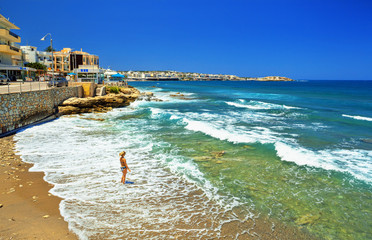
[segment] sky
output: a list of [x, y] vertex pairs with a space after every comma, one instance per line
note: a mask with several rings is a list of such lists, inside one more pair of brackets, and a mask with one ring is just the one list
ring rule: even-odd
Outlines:
[[43, 50], [49, 45], [49, 41], [39, 41], [47, 33], [52, 33], [53, 47], [57, 50], [67, 47], [98, 55], [101, 67], [117, 70], [173, 70], [177, 71], [222, 74], [232, 74], [245, 77], [283, 76], [299, 80], [303, 79], [324, 80], [372, 80], [372, 0], [216, 0], [114, 0], [98, 1], [66, 0], [62, 1], [44, 0], [0, 0], [0, 13], [21, 28], [13, 31], [22, 37], [21, 45], [31, 45]]

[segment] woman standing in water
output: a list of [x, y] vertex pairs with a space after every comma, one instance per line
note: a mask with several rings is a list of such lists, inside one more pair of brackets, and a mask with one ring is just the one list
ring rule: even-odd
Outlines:
[[125, 184], [127, 172], [128, 171], [130, 172], [131, 171], [128, 166], [126, 162], [126, 159], [124, 157], [126, 153], [125, 151], [124, 151], [119, 154], [120, 156], [121, 170], [123, 174], [122, 179], [121, 177], [121, 181], [124, 185]]

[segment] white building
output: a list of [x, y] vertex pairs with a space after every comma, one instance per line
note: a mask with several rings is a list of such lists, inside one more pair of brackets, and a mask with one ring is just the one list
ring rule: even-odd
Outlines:
[[21, 48], [23, 56], [23, 59], [25, 63], [33, 63], [37, 62], [37, 48], [32, 46], [22, 46], [19, 48]]
[[52, 67], [52, 56], [51, 52], [39, 51], [37, 51], [37, 47], [29, 46], [21, 46], [23, 57], [25, 63], [40, 63], [46, 66], [48, 69]]
[[110, 69], [106, 69], [105, 71], [104, 69], [104, 77], [105, 81], [109, 81], [111, 76], [117, 74], [118, 74], [118, 72]]
[[99, 68], [95, 65], [79, 65], [79, 67], [74, 69], [73, 72], [74, 73], [77, 75], [77, 82], [94, 82], [98, 84], [101, 83], [104, 79], [104, 75], [103, 70]]
[[37, 51], [37, 62], [38, 62], [46, 66], [48, 70], [52, 68], [52, 53], [50, 52], [41, 51]]

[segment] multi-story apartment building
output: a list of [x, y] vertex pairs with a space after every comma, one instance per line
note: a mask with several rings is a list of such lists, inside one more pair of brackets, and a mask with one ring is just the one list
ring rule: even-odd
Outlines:
[[41, 51], [37, 51], [37, 62], [38, 62], [44, 65], [49, 69], [51, 70], [52, 68], [52, 56], [51, 52]]
[[25, 67], [24, 68], [22, 58], [22, 53], [20, 47], [17, 43], [21, 42], [21, 37], [9, 30], [14, 29], [20, 30], [18, 27], [12, 23], [2, 15], [0, 13], [0, 73], [5, 74], [9, 79], [14, 81], [17, 79], [24, 80], [27, 76], [29, 80], [31, 76], [34, 77], [36, 69]]
[[37, 62], [42, 64], [46, 66], [47, 68], [51, 70], [52, 66], [52, 56], [51, 52], [39, 51], [37, 51], [37, 47], [29, 46], [22, 46], [20, 47], [22, 52], [23, 58], [24, 63], [33, 63]]
[[0, 14], [0, 64], [1, 66], [2, 64], [4, 69], [4, 65], [12, 66], [20, 66], [22, 65], [21, 58], [21, 51], [18, 44], [17, 43], [21, 42], [21, 38], [16, 34], [10, 31], [12, 29], [19, 29], [19, 27], [18, 27], [12, 23], [10, 21]]
[[61, 51], [53, 52], [54, 58], [53, 60], [54, 64], [54, 71], [57, 72], [65, 73], [69, 72], [70, 68], [70, 63], [69, 58], [71, 53], [71, 49], [69, 48], [63, 48]]
[[95, 66], [98, 70], [99, 66], [99, 57], [95, 55], [90, 54], [81, 50], [79, 51], [74, 51], [73, 52], [71, 48], [64, 48], [60, 51], [56, 52], [53, 53], [54, 57], [54, 67], [55, 72], [57, 72], [66, 73], [74, 70], [80, 68], [78, 67], [84, 65], [88, 65]]
[[32, 46], [21, 46], [20, 48], [22, 52], [23, 57], [23, 61], [26, 63], [30, 62], [31, 63], [37, 62], [37, 48]]
[[86, 52], [83, 52], [82, 49], [80, 51], [76, 51], [72, 52], [71, 57], [70, 55], [71, 68], [70, 68], [71, 70], [77, 68], [81, 65], [91, 65], [97, 67], [99, 67], [99, 57], [96, 55], [90, 54]]

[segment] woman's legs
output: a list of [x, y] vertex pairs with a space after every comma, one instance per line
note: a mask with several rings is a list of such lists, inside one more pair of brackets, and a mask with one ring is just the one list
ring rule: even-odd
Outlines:
[[121, 179], [121, 181], [124, 185], [125, 183], [127, 173], [127, 169], [125, 169], [122, 171], [123, 175]]

